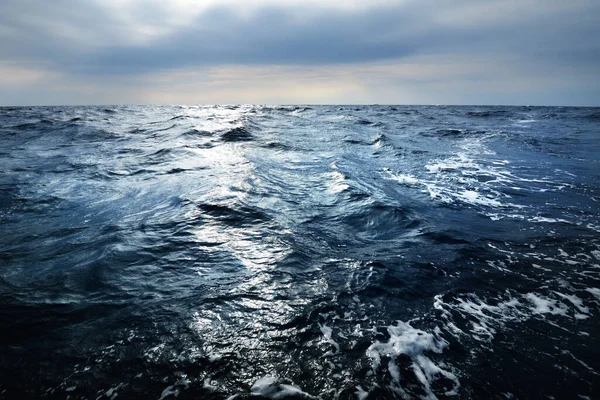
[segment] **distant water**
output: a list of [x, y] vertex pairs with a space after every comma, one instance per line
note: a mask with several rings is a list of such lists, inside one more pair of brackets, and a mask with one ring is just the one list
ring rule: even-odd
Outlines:
[[345, 106], [293, 107], [239, 106], [164, 106], [0, 108], [0, 398], [143, 399], [309, 398], [334, 399], [580, 399], [600, 398], [600, 108]]

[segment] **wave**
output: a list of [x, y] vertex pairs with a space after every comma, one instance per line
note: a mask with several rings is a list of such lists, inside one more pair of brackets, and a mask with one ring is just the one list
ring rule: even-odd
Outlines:
[[290, 146], [280, 142], [271, 141], [267, 143], [266, 144], [264, 147], [272, 149], [275, 149], [285, 151], [290, 151], [294, 149], [294, 148]]
[[474, 111], [469, 111], [465, 114], [471, 117], [482, 118], [492, 118], [505, 117], [509, 117], [513, 115], [513, 112], [506, 110], [472, 110]]
[[202, 216], [219, 221], [219, 222], [234, 226], [242, 226], [268, 222], [271, 220], [265, 213], [258, 209], [241, 206], [231, 207], [227, 205], [219, 204], [201, 204], [196, 207], [201, 211]]
[[8, 321], [0, 348], [0, 397], [103, 397], [282, 398], [481, 398], [594, 397], [599, 370], [593, 349], [600, 308], [597, 274], [600, 264], [596, 129], [592, 108], [449, 106], [231, 106], [136, 106], [0, 108], [0, 319]]
[[600, 111], [595, 110], [585, 114], [584, 118], [594, 121], [600, 120]]
[[214, 132], [209, 131], [195, 128], [192, 128], [182, 133], [182, 135], [195, 137], [196, 136], [214, 136]]
[[253, 135], [243, 127], [236, 127], [221, 134], [220, 136], [222, 141], [227, 142], [236, 142], [253, 141]]
[[431, 132], [421, 132], [420, 135], [428, 137], [447, 137], [451, 138], [453, 137], [457, 138], [468, 137], [474, 137], [489, 134], [488, 132], [480, 130], [460, 129], [455, 129], [447, 128], [445, 129], [437, 129]]

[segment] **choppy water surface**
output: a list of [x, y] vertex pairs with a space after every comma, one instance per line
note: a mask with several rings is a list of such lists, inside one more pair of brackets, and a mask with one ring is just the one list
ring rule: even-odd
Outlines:
[[327, 106], [315, 107], [214, 106], [198, 107], [135, 107], [0, 108], [0, 398], [217, 398], [320, 398], [324, 399], [437, 398], [557, 399], [595, 398], [600, 392], [600, 110], [592, 108]]

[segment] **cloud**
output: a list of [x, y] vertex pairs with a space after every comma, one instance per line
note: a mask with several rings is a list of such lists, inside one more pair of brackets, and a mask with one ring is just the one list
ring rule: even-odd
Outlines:
[[[438, 55], [414, 56], [402, 59], [368, 63], [329, 65], [221, 65], [172, 69], [133, 75], [105, 75], [87, 76], [59, 73], [43, 75], [16, 90], [17, 86], [12, 86], [2, 92], [2, 96], [10, 97], [12, 105], [32, 103], [27, 99], [36, 98], [40, 104], [230, 104], [234, 103], [273, 104], [305, 103], [316, 104], [371, 104], [375, 103], [414, 104], [537, 104], [563, 105], [567, 101], [571, 104], [592, 104], [599, 85], [594, 86], [595, 72], [578, 75], [572, 73], [568, 80], [557, 80], [555, 76], [564, 76], [569, 68], [551, 68], [541, 73], [535, 65], [525, 63], [506, 55], [498, 55], [490, 53], [467, 59], [457, 54], [442, 57]], [[511, 74], [514, 68], [519, 69], [519, 75]]]
[[[343, 99], [350, 92], [365, 98], [390, 98], [390, 87], [402, 88], [403, 93], [413, 93], [413, 103], [428, 96], [415, 94], [437, 87], [463, 85], [462, 91], [478, 98], [485, 97], [485, 89], [498, 91], [511, 90], [517, 100], [519, 89], [514, 82], [545, 82], [558, 93], [584, 93], [586, 101], [600, 96], [588, 94], [599, 88], [592, 73], [600, 67], [600, 28], [593, 16], [600, 14], [600, 4], [590, 0], [558, 1], [510, 0], [479, 1], [471, 0], [444, 1], [384, 0], [365, 2], [356, 0], [342, 1], [209, 0], [201, 2], [189, 0], [99, 0], [83, 2], [74, 0], [4, 0], [0, 6], [0, 62], [24, 70], [42, 70], [56, 82], [71, 82], [101, 85], [113, 81], [124, 85], [114, 90], [135, 98], [157, 99], [149, 93], [170, 93], [168, 99], [177, 98], [173, 88], [179, 88], [182, 100], [190, 97], [176, 81], [182, 74], [187, 75], [188, 82], [208, 90], [211, 83], [223, 82], [215, 72], [220, 69], [253, 75], [257, 71], [269, 71], [288, 87], [289, 103], [309, 99], [293, 82], [302, 81], [309, 86], [306, 76], [330, 77], [313, 88], [314, 98]], [[235, 87], [217, 89], [234, 99], [238, 87], [240, 100], [246, 98], [243, 79], [238, 79]], [[386, 84], [372, 84], [366, 91], [363, 72], [368, 70]], [[159, 90], [148, 80], [152, 76], [165, 78], [173, 87]], [[341, 75], [346, 81], [331, 78], [332, 71], [355, 71]], [[284, 99], [273, 88], [265, 98]], [[417, 62], [420, 67], [407, 75], [396, 71], [408, 71]], [[537, 89], [529, 92], [548, 98], [546, 91]], [[397, 101], [408, 98], [396, 90]], [[269, 77], [263, 76], [262, 87], [269, 83]], [[381, 65], [394, 65], [394, 73]], [[214, 90], [215, 98], [224, 98]], [[412, 89], [420, 84], [421, 91]], [[455, 94], [456, 102], [463, 99]]]
[[[194, 7], [191, 1], [160, 2], [156, 1], [110, 1], [103, 3], [72, 1], [44, 2], [8, 0], [4, 18], [12, 21], [6, 24], [13, 31], [12, 40], [4, 40], [3, 53], [17, 57], [38, 58], [57, 63], [61, 68], [83, 73], [139, 72], [196, 65], [214, 65], [222, 63], [247, 64], [333, 64], [392, 59], [417, 54], [475, 51], [482, 48], [523, 53], [569, 51], [575, 40], [583, 53], [599, 49], [592, 36], [600, 33], [597, 24], [587, 16], [600, 8], [587, 1], [570, 2], [568, 7], [550, 0], [541, 9], [538, 2], [513, 0], [477, 2], [466, 0], [454, 2], [380, 2], [365, 8], [350, 2], [350, 6], [340, 7], [344, 2], [324, 2], [318, 7], [310, 3], [244, 2], [233, 8], [232, 1], [222, 3], [210, 2]], [[21, 18], [10, 18], [11, 14]]]

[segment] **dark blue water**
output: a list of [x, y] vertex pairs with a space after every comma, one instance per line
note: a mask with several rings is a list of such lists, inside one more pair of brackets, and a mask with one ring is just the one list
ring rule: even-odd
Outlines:
[[208, 399], [244, 398], [401, 399], [555, 399], [598, 398], [600, 386], [600, 108], [345, 106], [293, 107], [233, 106], [179, 107], [178, 106], [0, 108], [0, 398], [103, 398]]

